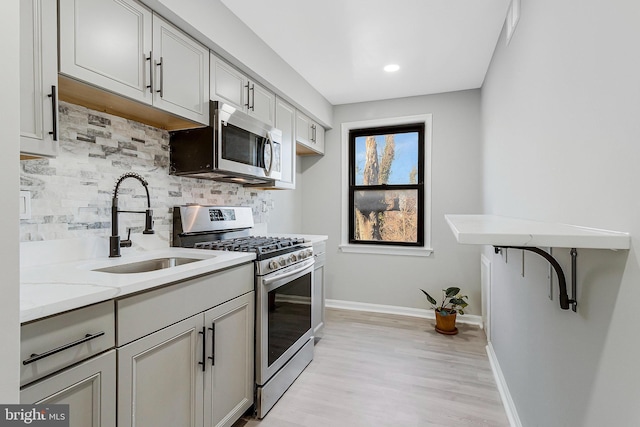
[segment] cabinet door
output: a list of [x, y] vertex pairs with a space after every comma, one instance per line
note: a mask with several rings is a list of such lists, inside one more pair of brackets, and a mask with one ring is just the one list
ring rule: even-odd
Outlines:
[[153, 105], [164, 110], [207, 125], [209, 124], [209, 50], [158, 16], [154, 14], [153, 19], [153, 56], [155, 81], [154, 85]]
[[24, 404], [69, 404], [70, 427], [116, 427], [116, 359], [115, 350], [111, 350], [103, 354], [22, 389], [20, 393], [20, 401]]
[[295, 122], [295, 109], [290, 105], [279, 98], [276, 99], [275, 127], [282, 131], [282, 177], [280, 181], [276, 181], [275, 186], [278, 188], [295, 189], [296, 163]]
[[250, 82], [250, 105], [248, 109], [248, 114], [258, 119], [264, 123], [274, 126], [275, 120], [275, 95], [271, 92], [259, 85], [253, 82]]
[[311, 121], [308, 117], [298, 112], [296, 114], [296, 141], [306, 146], [310, 146], [311, 134]]
[[324, 154], [324, 128], [300, 112], [296, 112], [296, 140], [298, 144], [297, 150], [299, 154], [309, 155], [310, 154]]
[[205, 426], [230, 427], [253, 403], [254, 377], [254, 291], [220, 305], [210, 310], [205, 313], [205, 324], [210, 335], [207, 340], [212, 339], [208, 363], [208, 372], [205, 377]]
[[59, 0], [60, 22], [59, 44], [60, 48], [60, 72], [70, 76], [124, 96], [146, 103], [151, 105], [152, 99], [149, 84], [151, 67], [150, 58], [152, 47], [152, 14], [150, 10], [133, 0]]
[[20, 81], [21, 99], [20, 103], [21, 119], [21, 141], [20, 152], [26, 154], [49, 156], [56, 156], [58, 151], [57, 115], [57, 10], [55, 2], [47, 0], [20, 0]]
[[315, 151], [319, 154], [324, 154], [325, 148], [325, 132], [324, 128], [320, 125], [316, 123], [314, 123], [312, 144]]
[[184, 320], [166, 328], [137, 340], [118, 349], [118, 427], [191, 427], [202, 426], [203, 403], [203, 365], [197, 363], [203, 361], [202, 314]]
[[247, 85], [248, 83], [244, 75], [226, 63], [215, 55], [211, 54], [211, 69], [210, 96], [211, 100], [219, 100], [232, 105], [241, 111], [245, 111], [246, 108], [248, 89]]

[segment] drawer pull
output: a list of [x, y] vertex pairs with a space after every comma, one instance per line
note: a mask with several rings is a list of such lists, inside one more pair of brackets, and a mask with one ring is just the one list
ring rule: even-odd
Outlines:
[[23, 365], [26, 365], [60, 352], [75, 346], [82, 344], [91, 340], [99, 337], [105, 335], [104, 330], [95, 334], [88, 334], [84, 337], [78, 340], [40, 354], [31, 354], [31, 356], [23, 361]]

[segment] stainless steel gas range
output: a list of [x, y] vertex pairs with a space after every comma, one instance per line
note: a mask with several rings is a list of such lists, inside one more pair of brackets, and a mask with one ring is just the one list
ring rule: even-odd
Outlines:
[[254, 224], [251, 208], [191, 205], [174, 207], [172, 246], [216, 250], [256, 252], [255, 273], [256, 314], [255, 347], [256, 413], [262, 419], [311, 361], [313, 357], [313, 340], [311, 323], [314, 255], [311, 244], [300, 238], [287, 238], [251, 236], [250, 231]]

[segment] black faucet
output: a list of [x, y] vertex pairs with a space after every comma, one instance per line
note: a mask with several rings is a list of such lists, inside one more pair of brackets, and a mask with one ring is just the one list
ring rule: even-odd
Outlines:
[[[112, 234], [110, 237], [110, 253], [109, 257], [120, 257], [120, 247], [130, 247], [132, 244], [130, 238], [130, 233], [131, 229], [128, 230], [128, 236], [126, 240], [121, 241], [120, 238], [118, 228], [118, 213], [122, 212], [129, 213], [141, 213], [145, 214], [145, 228], [142, 234], [154, 234], [153, 225], [153, 212], [150, 208], [150, 198], [148, 188], [148, 182], [137, 173], [129, 172], [122, 175], [116, 182], [113, 194], [112, 203]], [[118, 201], [117, 197], [120, 183], [127, 178], [134, 178], [140, 181], [145, 188], [147, 199], [147, 207], [146, 211], [138, 211], [118, 210]]]

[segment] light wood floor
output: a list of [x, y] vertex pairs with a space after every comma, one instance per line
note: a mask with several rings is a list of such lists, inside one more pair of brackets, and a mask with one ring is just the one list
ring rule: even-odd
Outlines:
[[500, 399], [485, 351], [486, 339], [482, 330], [474, 326], [458, 324], [459, 335], [447, 336], [434, 332], [434, 321], [410, 317], [328, 309], [324, 337], [317, 343], [313, 361], [262, 421], [246, 417], [238, 421], [233, 427], [359, 427], [388, 426], [393, 427], [454, 426], [509, 426], [508, 421]]

